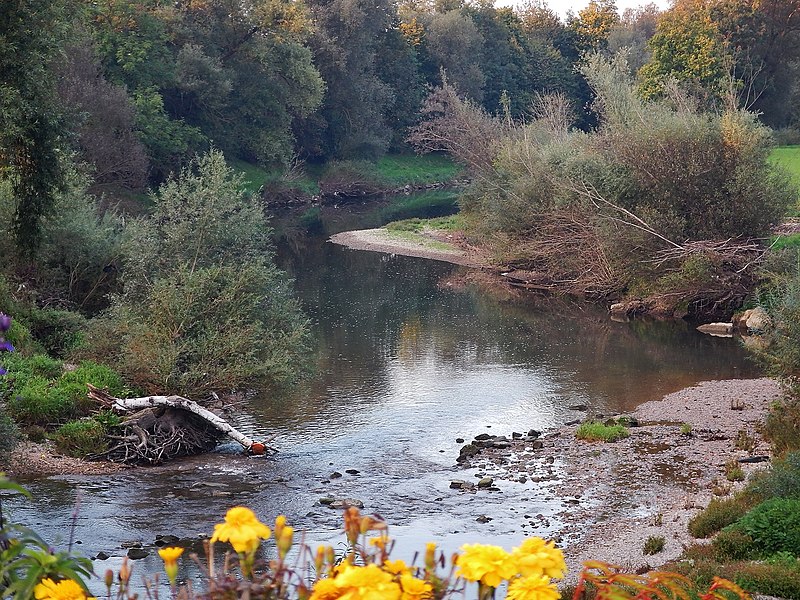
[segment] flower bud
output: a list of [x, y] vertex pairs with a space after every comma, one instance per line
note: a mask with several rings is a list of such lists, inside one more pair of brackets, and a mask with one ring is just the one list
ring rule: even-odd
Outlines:
[[281, 560], [285, 558], [291, 548], [293, 539], [293, 527], [289, 526], [284, 526], [281, 531], [281, 535], [276, 537], [276, 543]]

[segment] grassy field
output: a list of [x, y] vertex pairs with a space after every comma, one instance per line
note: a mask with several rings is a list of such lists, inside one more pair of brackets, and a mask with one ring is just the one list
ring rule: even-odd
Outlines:
[[445, 155], [428, 154], [426, 155], [389, 155], [382, 158], [376, 163], [376, 174], [384, 181], [393, 186], [400, 186], [408, 184], [421, 184], [451, 181], [461, 173], [462, 168]]
[[779, 165], [788, 171], [795, 183], [800, 187], [800, 146], [782, 146], [774, 149], [770, 155], [769, 159], [771, 163]]

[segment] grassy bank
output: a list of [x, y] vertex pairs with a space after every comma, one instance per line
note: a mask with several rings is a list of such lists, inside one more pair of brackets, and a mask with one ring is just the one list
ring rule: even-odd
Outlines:
[[457, 178], [462, 173], [462, 168], [446, 155], [388, 155], [375, 162], [363, 161], [333, 161], [324, 165], [310, 164], [304, 165], [288, 173], [280, 170], [267, 170], [255, 164], [237, 160], [231, 161], [232, 168], [244, 175], [246, 191], [256, 193], [263, 189], [292, 189], [308, 196], [317, 195], [322, 191], [340, 186], [345, 187], [357, 184], [368, 190], [391, 190], [408, 186], [414, 187], [435, 184], [447, 183]]

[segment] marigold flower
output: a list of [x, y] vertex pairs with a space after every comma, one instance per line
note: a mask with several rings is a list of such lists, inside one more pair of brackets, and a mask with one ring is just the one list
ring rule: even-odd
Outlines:
[[385, 571], [394, 575], [401, 575], [411, 572], [408, 566], [401, 558], [396, 560], [387, 560], [383, 563], [382, 568]]
[[175, 585], [175, 580], [176, 582], [178, 568], [177, 561], [184, 551], [184, 548], [178, 547], [168, 547], [158, 550], [158, 553], [164, 562], [166, 572], [171, 584]]
[[344, 592], [336, 583], [334, 579], [330, 578], [326, 578], [322, 579], [319, 579], [313, 584], [312, 593], [309, 600], [338, 600]]
[[50, 578], [46, 578], [34, 587], [34, 595], [37, 600], [96, 600], [95, 598], [87, 596], [83, 587], [75, 581], [69, 579], [56, 582]]
[[433, 598], [432, 588], [431, 584], [426, 581], [417, 578], [408, 573], [403, 573], [400, 578], [400, 584], [402, 592], [401, 600], [429, 600]]
[[240, 506], [236, 506], [227, 511], [224, 523], [216, 524], [210, 543], [217, 541], [229, 542], [237, 553], [243, 553], [248, 554], [254, 552], [260, 543], [260, 539], [268, 539], [271, 535], [271, 530], [267, 526], [260, 522], [251, 509]]
[[544, 575], [533, 575], [515, 579], [509, 584], [507, 596], [507, 600], [559, 600], [560, 594], [548, 576]]
[[549, 578], [562, 579], [566, 571], [566, 565], [562, 551], [555, 547], [554, 541], [546, 542], [540, 537], [530, 537], [525, 539], [519, 547], [512, 550], [512, 555], [516, 561], [520, 574], [524, 577], [536, 575], [543, 575]]
[[461, 547], [462, 554], [456, 557], [457, 575], [469, 581], [479, 582], [494, 588], [498, 587], [502, 581], [507, 580], [518, 574], [516, 562], [510, 554], [502, 548], [497, 546], [480, 544], [466, 544]]
[[437, 547], [436, 543], [432, 542], [426, 542], [425, 562], [425, 567], [431, 571], [435, 570], [436, 553]]
[[394, 580], [394, 576], [381, 570], [377, 565], [355, 566], [344, 563], [334, 568], [334, 577], [319, 580], [314, 584], [312, 594], [309, 600], [335, 600], [339, 598], [345, 598], [349, 600], [401, 600], [401, 588]]

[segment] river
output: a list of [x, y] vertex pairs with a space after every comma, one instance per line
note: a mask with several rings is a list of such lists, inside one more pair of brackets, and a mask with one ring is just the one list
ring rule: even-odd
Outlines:
[[[188, 546], [210, 532], [231, 505], [246, 504], [267, 522], [282, 513], [313, 542], [340, 543], [340, 513], [319, 504], [320, 497], [355, 498], [388, 521], [400, 555], [409, 558], [430, 539], [453, 551], [462, 543], [492, 540], [508, 547], [522, 539], [522, 512], [544, 515], [537, 535], [560, 536], [560, 523], [553, 517], [560, 500], [533, 481], [503, 486], [500, 491], [464, 495], [448, 488], [451, 479], [472, 479], [483, 474], [455, 466], [461, 442], [483, 432], [510, 435], [513, 431], [544, 430], [586, 415], [569, 407], [588, 404], [590, 412], [608, 413], [632, 410], [639, 403], [705, 380], [758, 376], [758, 372], [735, 340], [704, 336], [685, 323], [612, 322], [603, 309], [582, 303], [504, 297], [468, 283], [465, 268], [440, 262], [346, 249], [326, 242], [327, 236], [344, 229], [376, 225], [375, 207], [343, 211], [323, 210], [316, 235], [285, 227], [279, 249], [280, 262], [289, 270], [312, 324], [319, 359], [314, 378], [287, 396], [255, 395], [241, 408], [236, 424], [256, 438], [266, 438], [281, 451], [270, 457], [242, 457], [231, 443], [208, 455], [107, 476], [63, 476], [23, 482], [34, 495], [34, 501], [13, 500], [9, 505], [14, 519], [32, 526], [56, 547], [64, 547], [74, 510], [76, 548], [90, 557], [103, 550], [112, 558], [96, 562], [97, 572], [120, 566], [126, 543], [140, 541], [152, 554], [134, 565], [134, 581], [161, 568], [153, 546], [156, 535], [176, 535]], [[198, 569], [185, 561], [181, 577], [197, 579]], [[475, 523], [480, 514], [493, 518], [486, 524]]]

